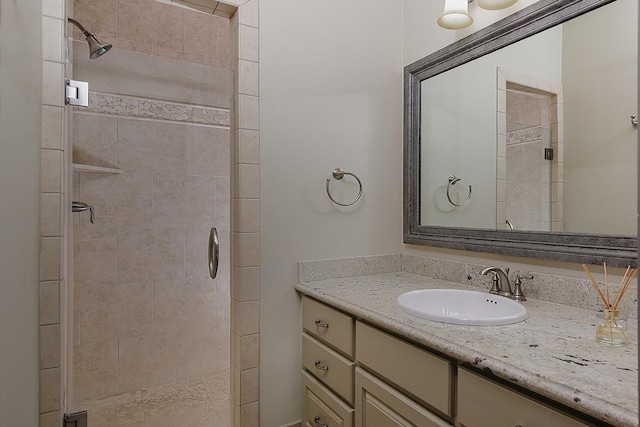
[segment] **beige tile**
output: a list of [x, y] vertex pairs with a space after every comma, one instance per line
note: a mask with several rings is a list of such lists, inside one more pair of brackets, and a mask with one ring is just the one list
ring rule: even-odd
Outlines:
[[228, 129], [200, 126], [187, 126], [186, 131], [186, 171], [187, 175], [214, 176], [229, 176], [230, 172], [230, 132]]
[[41, 147], [47, 149], [59, 150], [62, 149], [63, 127], [63, 109], [64, 108], [44, 105], [42, 106], [41, 139]]
[[63, 21], [60, 19], [47, 16], [42, 16], [42, 56], [43, 60], [51, 61], [62, 62], [63, 58]]
[[82, 285], [80, 292], [80, 339], [83, 344], [100, 341], [139, 336], [152, 333], [152, 285], [150, 281], [146, 281], [111, 284], [101, 282], [96, 277], [96, 281]]
[[74, 8], [74, 14], [72, 17], [78, 21], [90, 32], [105, 36], [112, 35], [116, 35], [117, 23], [117, 10], [118, 0], [103, 0], [99, 1], [91, 0], [74, 0], [73, 4]]
[[231, 299], [230, 303], [231, 307], [230, 326], [231, 332], [239, 336], [242, 336], [241, 325], [241, 317], [242, 313], [241, 308], [241, 302], [235, 299]]
[[234, 267], [238, 278], [237, 285], [234, 289], [233, 297], [241, 301], [247, 301], [260, 299], [260, 267]]
[[230, 186], [230, 179], [227, 175], [226, 177], [216, 177], [216, 184], [216, 223], [228, 225], [230, 224], [231, 209]]
[[40, 370], [40, 413], [56, 411], [60, 409], [60, 368]]
[[75, 113], [73, 120], [73, 162], [82, 164], [106, 167], [111, 168], [116, 168], [118, 163], [117, 152], [118, 135], [117, 118], [102, 115]]
[[129, 227], [118, 230], [117, 243], [117, 276], [119, 282], [132, 282], [150, 280], [153, 276], [153, 270], [155, 266], [154, 253], [154, 229], [148, 228]]
[[153, 306], [154, 322], [154, 334], [175, 334], [188, 333], [190, 337], [211, 334], [215, 330], [216, 314], [216, 293], [215, 282], [208, 277], [194, 278], [182, 280], [159, 280], [154, 282]]
[[41, 193], [40, 198], [40, 235], [46, 237], [51, 237], [60, 236], [62, 231], [61, 217], [62, 201], [61, 195], [56, 193]]
[[259, 397], [259, 368], [250, 369], [241, 371], [240, 388], [240, 404], [242, 405], [258, 401]]
[[65, 16], [64, 11], [64, 0], [42, 0], [42, 13], [44, 16], [48, 16], [61, 19], [64, 19]]
[[260, 195], [260, 167], [256, 165], [241, 164], [237, 166], [238, 174], [237, 178], [238, 192], [237, 197], [251, 199], [259, 199]]
[[161, 173], [185, 174], [185, 126], [180, 124], [120, 118], [118, 122], [118, 148], [117, 155], [119, 168], [128, 171], [143, 171]]
[[213, 408], [202, 383], [187, 385], [176, 390], [172, 383], [149, 390], [143, 390], [143, 403], [145, 419], [145, 426], [152, 427], [173, 427], [177, 425], [208, 426], [215, 425]]
[[210, 229], [210, 227], [186, 227], [186, 277], [208, 277], [209, 273], [208, 268], [208, 244]]
[[40, 415], [39, 427], [59, 427], [62, 423], [62, 415], [60, 411], [54, 411], [56, 412], [51, 412]]
[[230, 369], [233, 370], [237, 369], [240, 370], [242, 365], [241, 360], [242, 353], [241, 352], [241, 341], [239, 336], [234, 332], [230, 332]]
[[111, 340], [73, 346], [73, 389], [75, 394], [79, 399], [85, 400], [100, 398], [117, 393], [118, 389], [118, 340]]
[[157, 226], [166, 225], [200, 226], [210, 224], [213, 218], [212, 213], [216, 212], [215, 199], [216, 177], [198, 176], [188, 177], [172, 175], [155, 175], [153, 189], [153, 224]]
[[245, 267], [254, 267], [260, 265], [260, 233], [240, 233], [240, 266]]
[[247, 369], [257, 367], [259, 366], [260, 342], [260, 334], [254, 334], [252, 335], [246, 335], [240, 338], [240, 348], [241, 354], [240, 361], [241, 365], [238, 367], [241, 369]]
[[156, 227], [153, 231], [153, 267], [152, 278], [156, 279], [181, 278], [185, 278], [185, 229], [182, 227], [170, 227], [162, 228]]
[[228, 334], [222, 335], [208, 335], [188, 338], [187, 343], [187, 376], [188, 378], [219, 372], [228, 372], [230, 368], [230, 355], [229, 351], [230, 343], [230, 339]]
[[60, 325], [49, 325], [45, 326], [40, 326], [39, 349], [40, 353], [40, 369], [56, 368], [60, 366]]
[[149, 336], [121, 339], [119, 343], [119, 387], [121, 391], [137, 389], [143, 387], [147, 387], [186, 378], [186, 342], [184, 334], [175, 335], [155, 334]]
[[115, 284], [117, 280], [117, 259], [116, 255], [117, 243], [117, 234], [116, 229], [104, 229], [88, 230], [82, 229], [74, 231], [74, 283], [78, 285], [91, 283], [97, 281], [102, 283]]
[[[96, 61], [89, 59], [86, 43], [74, 42], [74, 75], [79, 80], [90, 80], [93, 91], [108, 93], [120, 93], [152, 99], [159, 99], [191, 105], [198, 105], [222, 108], [228, 108], [230, 103], [231, 74], [230, 70], [192, 62], [187, 62], [119, 49], [114, 49]], [[171, 81], [170, 86], [166, 81]]]
[[117, 37], [125, 39], [184, 51], [184, 36], [185, 31], [184, 14], [186, 10], [157, 2], [153, 2], [146, 0], [118, 0], [118, 30]]
[[253, 334], [258, 334], [260, 331], [260, 301], [249, 301], [240, 303], [241, 316], [240, 322], [241, 336]]
[[245, 25], [257, 28], [259, 27], [259, 0], [250, 0], [243, 3], [238, 9], [239, 14], [238, 19], [239, 24]]
[[238, 81], [238, 92], [241, 94], [255, 96], [259, 96], [259, 63], [243, 60], [239, 60], [237, 65], [238, 73], [237, 71]]
[[259, 33], [258, 29], [254, 27], [250, 27], [246, 25], [240, 24], [238, 27], [238, 47], [239, 59], [256, 62], [259, 62]]
[[153, 45], [145, 43], [128, 40], [110, 36], [107, 41], [112, 45], [114, 49], [118, 49], [123, 50], [145, 54], [149, 55], [153, 53]]
[[61, 246], [61, 239], [57, 237], [53, 237], [49, 238], [40, 238], [40, 281], [56, 281], [60, 279]]
[[240, 227], [243, 232], [260, 232], [260, 203], [259, 199], [239, 199], [240, 219]]
[[88, 400], [84, 407], [87, 409], [90, 419], [90, 425], [93, 427], [111, 427], [115, 426], [122, 427], [144, 426], [144, 414], [140, 389], [135, 391], [126, 392], [95, 399]]
[[150, 225], [152, 220], [152, 204], [153, 176], [145, 172], [126, 172], [118, 175], [96, 174], [81, 174], [79, 181], [79, 193], [82, 201], [93, 206], [95, 210], [95, 224], [89, 224], [89, 215], [77, 214], [81, 228], [90, 228], [139, 225], [144, 226]]
[[256, 164], [256, 165], [260, 163], [260, 155], [259, 132], [245, 129], [240, 129], [235, 132], [236, 139], [235, 143], [236, 157], [238, 163]]
[[39, 297], [40, 317], [39, 315], [41, 325], [54, 324], [60, 323], [60, 286], [59, 282], [55, 281], [53, 282], [44, 282], [40, 283]]
[[236, 104], [236, 111], [235, 109], [237, 124], [238, 128], [252, 130], [259, 130], [260, 121], [259, 110], [259, 98], [255, 96], [245, 95], [237, 95]]
[[47, 61], [43, 61], [42, 76], [42, 103], [45, 105], [64, 107], [64, 69], [61, 63]]
[[62, 151], [54, 150], [42, 149], [41, 152], [40, 179], [40, 188], [41, 192], [58, 193], [62, 193], [62, 168], [63, 162]]
[[[212, 57], [228, 57], [228, 52], [230, 48], [229, 37], [229, 20], [217, 16], [204, 14], [196, 12], [185, 11], [184, 17], [185, 21], [184, 51], [191, 53]], [[222, 48], [222, 52], [217, 51]]]
[[259, 427], [260, 423], [259, 406], [259, 402], [256, 402], [251, 403], [247, 404], [240, 407], [240, 425], [243, 427]]

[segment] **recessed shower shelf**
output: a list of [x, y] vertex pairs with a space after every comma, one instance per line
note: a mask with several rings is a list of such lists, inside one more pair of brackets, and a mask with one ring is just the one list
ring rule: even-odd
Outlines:
[[121, 174], [123, 170], [115, 168], [110, 168], [73, 163], [72, 168], [74, 172], [98, 173], [111, 174]]

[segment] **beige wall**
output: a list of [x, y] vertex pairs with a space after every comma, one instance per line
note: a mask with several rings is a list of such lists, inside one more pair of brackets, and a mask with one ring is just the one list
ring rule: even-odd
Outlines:
[[[41, 93], [41, 30], [38, 24], [41, 18], [41, 0], [27, 0], [18, 2], [3, 1], [0, 5], [0, 93], [0, 194], [2, 201], [0, 206], [0, 338], [0, 425], [38, 425], [38, 307], [39, 211], [39, 180]], [[30, 28], [25, 22], [34, 23]]]
[[[402, 127], [401, 1], [349, 1], [301, 2], [294, 0], [271, 0], [261, 2], [261, 164], [260, 185], [262, 279], [261, 300], [261, 426], [279, 426], [300, 419], [300, 340], [299, 299], [292, 287], [297, 281], [297, 261], [352, 256], [398, 253], [401, 246], [401, 180]], [[364, 190], [362, 199], [352, 207], [342, 208], [331, 203], [325, 191], [325, 181], [337, 166], [354, 173], [362, 180]], [[348, 177], [340, 182], [332, 180], [331, 187], [335, 197], [345, 201], [355, 198], [358, 189]]]
[[565, 148], [564, 185], [565, 231], [621, 234], [636, 234], [636, 227], [637, 181], [631, 178], [637, 176], [637, 147], [638, 129], [631, 126], [630, 115], [637, 114], [638, 2], [631, 0], [620, 0], [598, 10], [596, 16], [588, 15], [564, 25], [563, 49], [564, 55], [564, 144]]

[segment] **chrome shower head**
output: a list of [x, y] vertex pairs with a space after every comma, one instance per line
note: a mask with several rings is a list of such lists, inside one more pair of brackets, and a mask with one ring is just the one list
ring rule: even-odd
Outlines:
[[68, 21], [78, 27], [82, 32], [86, 38], [89, 46], [90, 52], [90, 59], [95, 59], [101, 56], [107, 52], [112, 48], [112, 45], [104, 42], [95, 35], [89, 32], [77, 21], [71, 18], [68, 18]]

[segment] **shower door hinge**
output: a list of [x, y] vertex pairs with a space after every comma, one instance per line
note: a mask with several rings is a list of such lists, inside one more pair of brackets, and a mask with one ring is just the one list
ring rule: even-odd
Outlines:
[[553, 160], [554, 158], [554, 150], [551, 148], [544, 148], [544, 159], [547, 160]]
[[65, 79], [66, 83], [66, 88], [65, 92], [66, 100], [66, 104], [71, 105], [88, 107], [88, 82]]
[[68, 414], [64, 414], [64, 423], [63, 427], [88, 427], [87, 415], [87, 411], [76, 412], [78, 413]]

